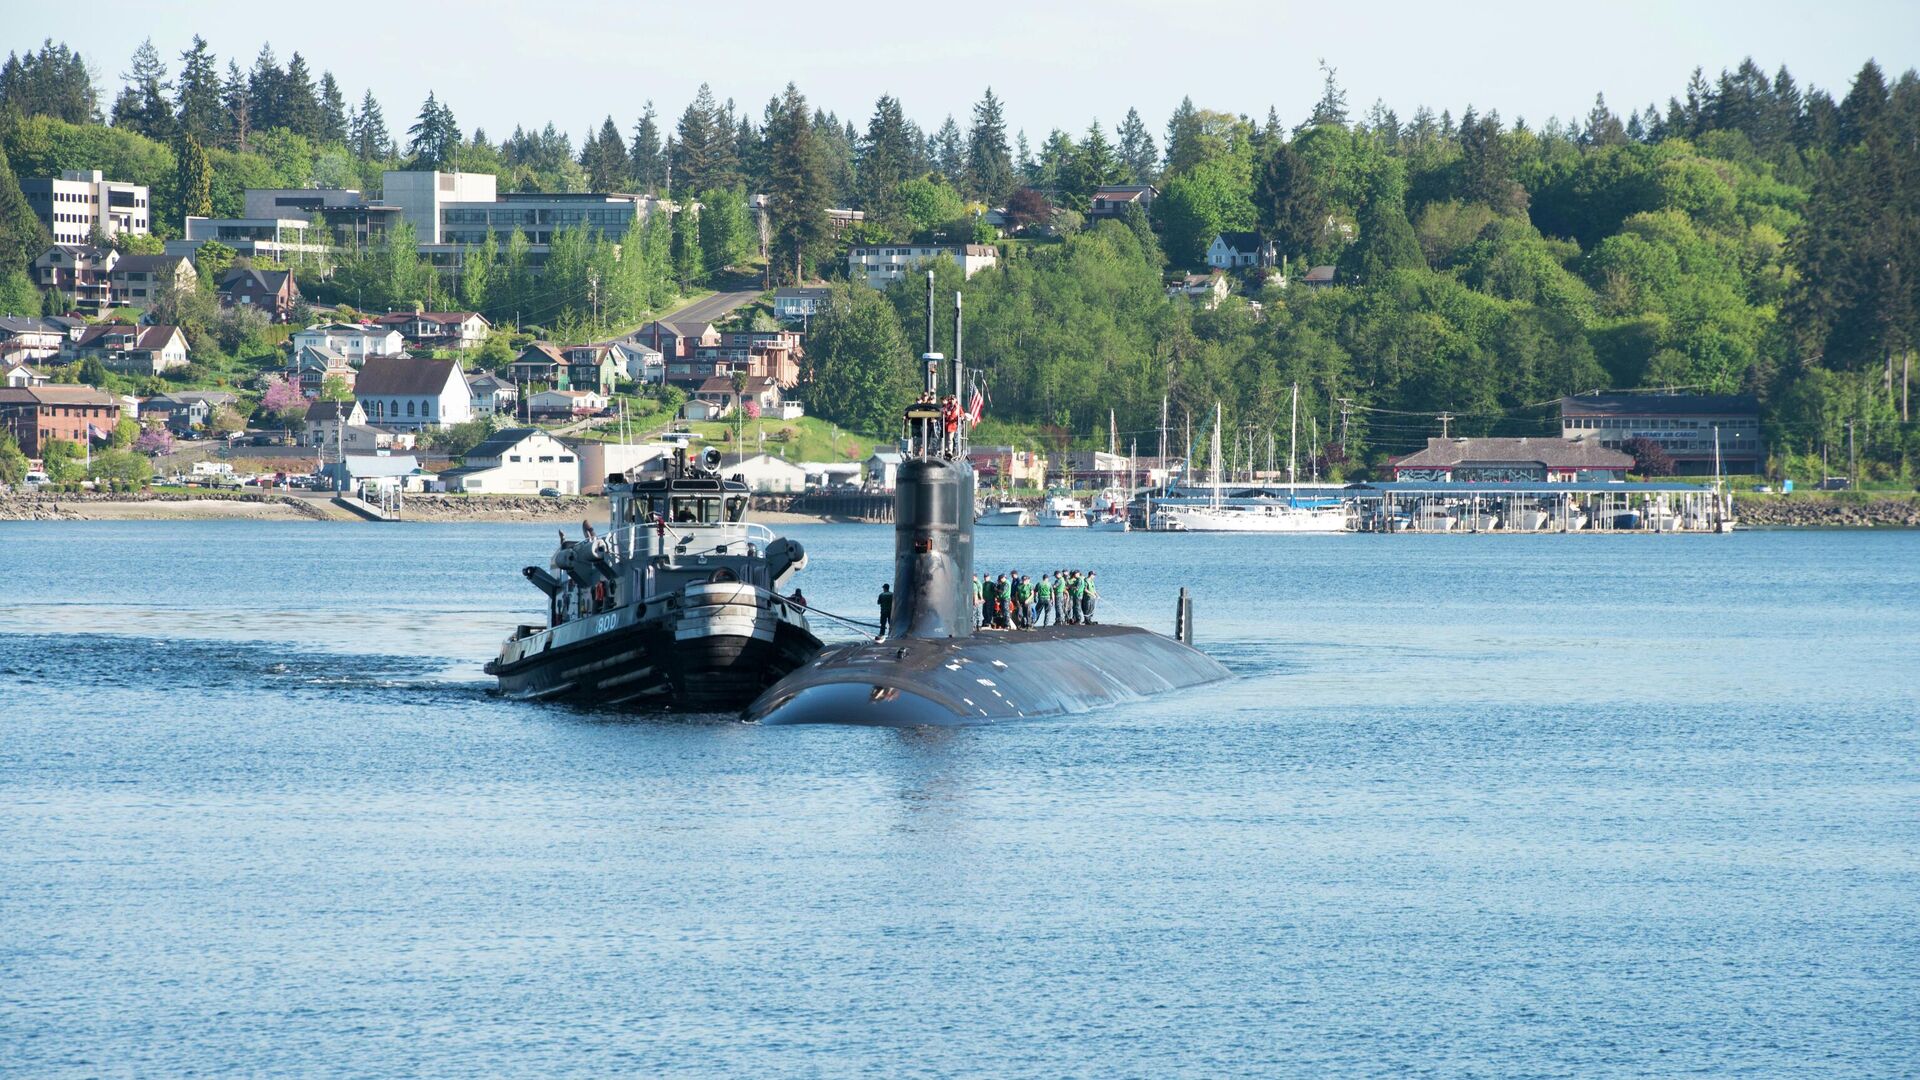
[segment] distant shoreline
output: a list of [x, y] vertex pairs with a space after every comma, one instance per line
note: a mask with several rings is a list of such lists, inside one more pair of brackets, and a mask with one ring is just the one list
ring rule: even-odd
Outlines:
[[[48, 493], [0, 495], [0, 523], [12, 521], [164, 521], [187, 520], [364, 522], [360, 517], [332, 503], [329, 497], [269, 492], [209, 492], [144, 494]], [[604, 524], [606, 512], [605, 500], [583, 497], [413, 495], [405, 499], [404, 521], [435, 523], [519, 523], [564, 525], [587, 521]], [[834, 520], [822, 516], [757, 510], [753, 519], [765, 525], [827, 524]]]
[[[331, 502], [330, 497], [272, 492], [208, 492], [122, 494], [66, 493], [0, 494], [0, 521], [316, 521], [363, 523], [363, 519]], [[555, 498], [497, 495], [456, 496], [427, 494], [406, 497], [403, 521], [456, 524], [520, 523], [558, 525], [605, 521], [605, 500], [575, 496]], [[1920, 500], [1883, 498], [1860, 502], [1826, 499], [1736, 499], [1735, 516], [1742, 526], [1761, 528], [1920, 528]], [[771, 526], [865, 523], [841, 518], [756, 509], [753, 520]]]

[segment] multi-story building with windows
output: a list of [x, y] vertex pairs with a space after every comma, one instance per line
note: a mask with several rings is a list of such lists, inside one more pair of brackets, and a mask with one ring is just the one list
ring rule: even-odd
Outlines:
[[103, 440], [113, 431], [120, 417], [120, 404], [114, 397], [91, 387], [72, 385], [43, 385], [39, 386], [0, 388], [0, 433], [11, 434], [22, 451], [30, 457], [40, 457], [49, 442], [56, 440], [78, 443], [90, 440]]
[[1758, 473], [1766, 457], [1760, 433], [1757, 400], [1746, 395], [1594, 394], [1561, 398], [1562, 436], [1570, 440], [1597, 442], [1603, 447], [1619, 450], [1629, 441], [1641, 437], [1659, 444], [1675, 462], [1676, 471], [1684, 476], [1713, 474], [1716, 431], [1722, 472], [1736, 474]]
[[89, 172], [69, 170], [57, 178], [24, 178], [18, 183], [30, 206], [48, 228], [56, 244], [87, 244], [96, 229], [107, 238], [123, 233], [146, 236], [150, 231], [149, 192], [147, 186], [106, 180], [99, 170]]
[[934, 259], [945, 258], [956, 262], [969, 279], [981, 269], [997, 265], [998, 253], [993, 245], [973, 244], [954, 245], [889, 243], [851, 247], [847, 256], [849, 277], [881, 290]]

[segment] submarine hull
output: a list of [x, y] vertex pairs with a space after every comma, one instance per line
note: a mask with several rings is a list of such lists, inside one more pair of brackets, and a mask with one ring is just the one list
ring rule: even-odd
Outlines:
[[831, 647], [774, 685], [748, 707], [747, 718], [767, 724], [827, 723], [907, 727], [968, 725], [1069, 714], [1230, 678], [1230, 672], [1210, 657], [1169, 637], [1131, 626], [1083, 625], [1050, 627], [956, 638], [904, 638]]

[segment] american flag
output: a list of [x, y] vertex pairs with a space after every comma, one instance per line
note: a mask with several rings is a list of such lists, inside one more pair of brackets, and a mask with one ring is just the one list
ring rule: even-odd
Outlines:
[[966, 411], [967, 422], [970, 426], [978, 424], [984, 412], [986, 399], [977, 384], [972, 388]]

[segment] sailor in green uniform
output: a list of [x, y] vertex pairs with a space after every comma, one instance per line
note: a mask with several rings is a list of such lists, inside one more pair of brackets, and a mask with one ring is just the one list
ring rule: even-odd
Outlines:
[[1095, 603], [1098, 597], [1094, 573], [1089, 572], [1085, 579], [1081, 604], [1082, 620], [1085, 624], [1091, 625], [1095, 623], [1093, 616], [1095, 608]]
[[1053, 588], [1051, 574], [1043, 573], [1042, 578], [1037, 582], [1035, 591], [1036, 603], [1036, 611], [1035, 626], [1047, 626], [1052, 604]]
[[1032, 629], [1035, 591], [1031, 578], [1025, 575], [1018, 575], [1016, 590], [1016, 612], [1019, 629]]
[[1066, 588], [1068, 596], [1067, 605], [1067, 623], [1072, 624], [1078, 624], [1081, 620], [1081, 604], [1084, 593], [1084, 584], [1079, 571], [1070, 571]]

